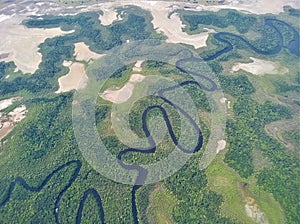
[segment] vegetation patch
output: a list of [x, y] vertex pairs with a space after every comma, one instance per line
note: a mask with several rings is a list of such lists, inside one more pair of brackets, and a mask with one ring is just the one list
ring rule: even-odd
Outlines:
[[235, 223], [253, 223], [253, 220], [249, 217], [247, 215], [245, 208], [247, 202], [247, 198], [243, 193], [241, 188], [241, 184], [247, 182], [250, 190], [249, 195], [254, 198], [264, 215], [266, 220], [272, 223], [281, 223], [285, 221], [285, 218], [280, 205], [274, 198], [271, 194], [267, 192], [260, 189], [256, 184], [254, 178], [246, 179], [242, 178], [231, 168], [227, 164], [223, 162], [223, 156], [219, 156], [213, 162], [206, 171], [207, 176], [208, 180], [208, 184], [211, 188], [213, 190], [222, 195], [224, 201], [221, 207], [221, 212], [224, 216], [228, 216], [235, 220]]
[[157, 185], [150, 193], [149, 198], [150, 196], [150, 201], [148, 209], [148, 214], [150, 224], [151, 223], [156, 223], [160, 224], [169, 223], [175, 223], [172, 217], [173, 210], [174, 208], [178, 203], [176, 197], [166, 190], [163, 186], [159, 185]]

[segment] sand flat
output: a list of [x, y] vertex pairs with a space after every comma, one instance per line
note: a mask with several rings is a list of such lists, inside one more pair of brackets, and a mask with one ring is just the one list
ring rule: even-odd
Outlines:
[[86, 74], [84, 64], [75, 62], [69, 66], [69, 70], [70, 69], [68, 74], [59, 78], [58, 80], [59, 84], [59, 89], [54, 93], [61, 93], [70, 91], [76, 89], [84, 88], [87, 82], [88, 78]]
[[99, 18], [100, 22], [103, 26], [107, 26], [112, 24], [112, 23], [117, 20], [121, 20], [123, 19], [117, 16], [117, 12], [113, 9], [115, 8], [106, 8], [101, 11], [103, 11], [103, 15], [100, 15]]
[[10, 18], [10, 16], [8, 15], [0, 14], [0, 23]]
[[89, 45], [88, 47], [84, 42], [74, 43], [75, 48], [75, 52], [76, 60], [81, 61], [85, 61], [89, 62], [91, 59], [94, 60], [99, 58], [103, 56], [104, 55], [100, 54], [94, 52], [89, 49]]
[[254, 57], [250, 57], [250, 59], [254, 62], [248, 63], [236, 63], [232, 68], [232, 72], [236, 72], [242, 69], [243, 70], [251, 73], [255, 75], [274, 74], [284, 74], [288, 72], [289, 71], [288, 68], [285, 67], [281, 65], [277, 62], [269, 61], [264, 60], [255, 58]]
[[214, 29], [210, 29], [205, 32], [199, 33], [201, 34], [196, 34], [190, 35], [185, 32], [181, 31], [184, 26], [178, 14], [175, 13], [170, 17], [171, 21], [167, 22], [168, 21], [162, 22], [164, 20], [160, 20], [162, 23], [159, 24], [159, 26], [158, 30], [165, 34], [168, 38], [165, 42], [172, 43], [183, 43], [188, 44], [194, 46], [197, 50], [197, 48], [206, 47], [206, 42], [208, 38], [210, 33], [215, 33]]
[[171, 11], [171, 7], [172, 3], [170, 2], [137, 2], [136, 4], [150, 11], [153, 17], [152, 23], [155, 29], [160, 33], [164, 34], [167, 38], [166, 42], [171, 43], [183, 43], [188, 44], [193, 46], [197, 49], [206, 46], [206, 42], [209, 36], [209, 34], [215, 31], [211, 29], [206, 32], [203, 32], [199, 34], [190, 35], [182, 31], [182, 29], [184, 26], [178, 14], [174, 12], [169, 19], [168, 16]]
[[120, 104], [126, 102], [132, 95], [134, 89], [134, 85], [139, 82], [142, 82], [145, 78], [145, 76], [138, 74], [132, 74], [129, 81], [120, 89], [116, 90], [117, 89], [112, 89], [110, 88], [106, 90], [102, 93], [100, 93], [100, 97], [105, 100], [109, 101], [116, 104]]
[[21, 24], [22, 20], [26, 19], [21, 16], [17, 17], [15, 16], [5, 20], [1, 22], [0, 31], [0, 54], [8, 53], [8, 56], [1, 60], [6, 62], [10, 61], [14, 61], [18, 69], [25, 73], [33, 73], [37, 70], [40, 63], [42, 59], [42, 55], [38, 52], [39, 48], [39, 44], [43, 43], [47, 38], [52, 38], [56, 36], [62, 35], [73, 32], [73, 31], [66, 32], [61, 30], [60, 28], [43, 29], [37, 28], [28, 28]]
[[[88, 79], [88, 77], [86, 73], [84, 64], [76, 62], [68, 61], [65, 60], [62, 65], [70, 69], [68, 73], [64, 76], [63, 76], [58, 79], [59, 85], [59, 89], [54, 93], [61, 93], [79, 89], [85, 87], [87, 83]], [[104, 56], [104, 54], [98, 54], [90, 50], [88, 46], [83, 42], [79, 42], [74, 44], [75, 48], [75, 52], [74, 55], [76, 56], [76, 60], [81, 61], [85, 61], [90, 62], [91, 60], [95, 60]]]

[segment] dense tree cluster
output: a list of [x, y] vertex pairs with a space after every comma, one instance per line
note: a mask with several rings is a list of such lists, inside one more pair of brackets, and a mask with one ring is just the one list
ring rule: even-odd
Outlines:
[[300, 18], [300, 10], [298, 9], [293, 8], [289, 6], [284, 6], [284, 10], [287, 12], [288, 12], [289, 15]]
[[228, 146], [228, 150], [225, 156], [225, 161], [228, 165], [236, 170], [242, 177], [247, 178], [255, 173], [253, 164], [252, 149], [258, 149], [268, 158], [273, 162], [272, 168], [266, 168], [258, 172], [256, 175], [258, 179], [258, 184], [262, 186], [265, 190], [273, 193], [275, 199], [279, 201], [284, 210], [289, 223], [297, 223], [300, 217], [298, 213], [299, 205], [297, 201], [299, 197], [298, 185], [300, 184], [298, 176], [300, 172], [299, 165], [299, 159], [294, 157], [285, 150], [284, 146], [274, 140], [265, 133], [264, 126], [269, 123], [281, 119], [287, 119], [291, 118], [291, 111], [284, 106], [275, 104], [269, 101], [260, 104], [251, 99], [247, 96], [250, 92], [245, 91], [245, 94], [236, 95], [237, 99], [233, 106], [234, 117], [228, 120], [226, 126], [226, 130]]
[[197, 163], [190, 163], [192, 164], [185, 165], [182, 169], [172, 176], [165, 181], [167, 188], [171, 190], [175, 194], [177, 198], [180, 202], [175, 208], [173, 212], [173, 217], [176, 223], [229, 223], [233, 223], [231, 220], [220, 216], [220, 206], [222, 202], [222, 197], [214, 192], [210, 191], [207, 187], [207, 180], [204, 171], [200, 171], [199, 167]]
[[189, 27], [190, 30], [193, 31], [197, 29], [199, 25], [209, 25], [214, 26], [220, 28], [225, 28], [229, 26], [233, 26], [241, 33], [247, 33], [257, 20], [255, 16], [244, 14], [234, 11], [230, 11], [224, 16], [222, 16], [217, 13], [208, 13], [208, 12], [200, 14], [183, 14], [182, 17], [185, 22], [188, 23]]

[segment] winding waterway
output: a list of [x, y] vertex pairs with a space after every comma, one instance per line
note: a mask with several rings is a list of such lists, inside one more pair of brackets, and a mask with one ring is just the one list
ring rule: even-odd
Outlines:
[[[182, 72], [196, 76], [198, 76], [205, 80], [205, 84], [192, 81], [187, 81], [175, 86], [159, 91], [158, 95], [162, 100], [176, 109], [190, 122], [198, 136], [197, 143], [192, 151], [184, 148], [184, 146], [180, 145], [175, 135], [166, 111], [162, 106], [153, 106], [149, 107], [143, 112], [142, 119], [142, 128], [149, 140], [149, 148], [138, 149], [130, 148], [120, 152], [117, 157], [118, 157], [120, 165], [125, 169], [130, 170], [137, 170], [139, 174], [136, 182], [143, 183], [147, 175], [147, 170], [138, 165], [126, 164], [122, 161], [122, 156], [127, 153], [133, 152], [146, 153], [154, 153], [156, 149], [156, 144], [149, 131], [146, 120], [148, 115], [151, 110], [156, 109], [160, 110], [168, 130], [170, 136], [175, 145], [183, 152], [188, 153], [195, 153], [202, 147], [203, 141], [201, 130], [193, 119], [179, 105], [175, 105], [165, 97], [164, 92], [171, 91], [182, 87], [185, 85], [194, 84], [198, 85], [201, 89], [208, 91], [215, 91], [217, 88], [217, 84], [210, 78], [202, 74], [183, 68], [182, 63], [191, 62], [203, 61], [200, 59], [192, 57], [177, 61], [175, 65]], [[205, 59], [205, 61], [210, 61], [215, 59], [224, 54], [234, 50], [234, 45], [225, 37], [230, 37], [242, 42], [248, 47], [248, 49], [258, 54], [265, 55], [274, 55], [279, 53], [284, 47], [292, 54], [300, 58], [299, 47], [300, 37], [298, 31], [289, 24], [280, 20], [267, 18], [264, 23], [274, 29], [278, 37], [278, 45], [272, 49], [265, 51], [259, 49], [240, 36], [226, 32], [221, 32], [214, 35], [214, 38], [226, 45], [226, 47]], [[60, 202], [63, 195], [70, 187], [76, 179], [82, 166], [81, 161], [77, 160], [74, 160], [60, 166], [56, 169], [43, 180], [40, 186], [36, 187], [31, 186], [21, 177], [17, 177], [10, 185], [6, 196], [0, 203], [0, 208], [4, 206], [9, 202], [14, 190], [17, 184], [21, 186], [28, 191], [33, 192], [40, 192], [55, 174], [72, 165], [76, 166], [67, 184], [59, 193], [56, 199], [53, 211], [56, 223], [60, 224], [59, 213]], [[102, 223], [105, 223], [104, 211], [99, 193], [95, 189], [91, 188], [84, 192], [83, 197], [81, 198], [76, 217], [76, 223], [81, 223], [82, 213], [86, 199], [90, 195], [95, 199], [99, 209], [99, 214]], [[280, 30], [276, 27], [276, 23], [286, 26], [294, 35], [293, 40], [289, 42], [288, 46], [284, 46], [284, 38]], [[131, 194], [132, 198], [132, 212], [134, 223], [138, 224], [138, 214], [136, 204], [136, 191], [142, 186], [140, 185], [133, 186]], [[206, 86], [208, 82], [210, 86]]]
[[[194, 153], [200, 150], [203, 144], [203, 138], [201, 130], [197, 124], [191, 116], [178, 105], [173, 103], [165, 97], [165, 92], [172, 91], [187, 85], [194, 84], [203, 89], [207, 91], [215, 91], [217, 88], [217, 84], [210, 78], [202, 74], [195, 72], [189, 71], [180, 66], [182, 63], [189, 62], [196, 62], [200, 59], [192, 58], [177, 61], [176, 66], [179, 70], [185, 73], [194, 75], [199, 76], [209, 82], [210, 86], [190, 80], [191, 81], [186, 81], [168, 88], [158, 91], [158, 96], [166, 103], [170, 105], [182, 114], [189, 122], [192, 126], [198, 137], [197, 142], [193, 150], [187, 150], [184, 146], [179, 144], [178, 140], [175, 135], [170, 121], [167, 113], [163, 107], [159, 105], [149, 107], [143, 112], [142, 117], [142, 128], [148, 140], [150, 147], [148, 148], [131, 148], [121, 151], [117, 156], [119, 164], [125, 169], [130, 170], [138, 170], [138, 175], [136, 183], [144, 183], [147, 176], [147, 170], [141, 166], [137, 165], [129, 164], [125, 164], [122, 160], [122, 155], [132, 152], [147, 153], [154, 153], [156, 149], [156, 144], [154, 140], [149, 131], [147, 123], [147, 118], [150, 111], [154, 109], [158, 109], [161, 113], [165, 122], [168, 131], [171, 138], [173, 142], [182, 152], [187, 153]], [[136, 193], [138, 189], [143, 185], [141, 184], [133, 186], [131, 194], [132, 194], [132, 211], [134, 222], [136, 224], [138, 223], [138, 213], [136, 205]]]
[[96, 202], [98, 207], [98, 211], [101, 221], [102, 224], [106, 223], [105, 222], [104, 209], [103, 210], [102, 200], [99, 194], [95, 189], [91, 188], [85, 191], [83, 196], [81, 200], [80, 201], [79, 207], [77, 213], [76, 220], [76, 224], [80, 224], [81, 222], [82, 217], [82, 213], [84, 206], [85, 202], [89, 195], [93, 196]]
[[[206, 58], [205, 57], [205, 61], [210, 61], [215, 59], [222, 55], [231, 51], [234, 49], [234, 45], [228, 40], [227, 41], [226, 37], [231, 37], [235, 39], [244, 43], [248, 48], [250, 50], [258, 54], [263, 55], [274, 55], [279, 53], [283, 48], [287, 48], [290, 52], [298, 57], [300, 57], [299, 47], [300, 37], [298, 31], [289, 24], [283, 21], [276, 19], [271, 19], [267, 18], [266, 20], [265, 18], [265, 25], [267, 25], [274, 29], [277, 35], [278, 39], [278, 45], [273, 48], [274, 49], [266, 50], [261, 50], [256, 47], [249, 42], [249, 41], [238, 35], [232, 33], [224, 32], [220, 32], [216, 34], [213, 35], [214, 38], [219, 41], [225, 44], [227, 46], [221, 50], [217, 52], [213, 55]], [[293, 40], [286, 47], [284, 44], [284, 39], [282, 34], [278, 28], [274, 24], [274, 23], [278, 23], [287, 27], [293, 34]]]
[[[224, 54], [234, 50], [234, 45], [225, 37], [232, 37], [242, 42], [251, 50], [260, 55], [274, 55], [279, 53], [284, 48], [288, 49], [290, 53], [300, 57], [299, 48], [300, 37], [298, 31], [285, 22], [280, 20], [267, 18], [264, 23], [275, 30], [278, 38], [278, 45], [269, 50], [260, 50], [242, 37], [232, 33], [225, 32], [221, 32], [214, 35], [214, 38], [223, 43], [227, 46], [213, 55], [204, 59], [204, 61], [210, 61], [215, 59]], [[158, 95], [166, 102], [178, 110], [188, 119], [199, 134], [198, 143], [193, 152], [195, 152], [200, 149], [203, 143], [202, 135], [201, 131], [197, 125], [178, 105], [174, 105], [164, 97], [163, 93], [170, 90], [190, 84], [197, 84], [202, 89], [206, 91], [215, 91], [217, 88], [217, 84], [210, 78], [202, 74], [184, 68], [180, 65], [190, 62], [202, 62], [202, 59], [192, 57], [190, 58], [182, 59], [176, 62], [176, 68], [185, 73], [200, 77], [209, 83], [209, 87], [204, 84], [191, 81], [185, 82], [173, 87], [160, 91]], [[147, 137], [149, 137], [149, 143], [151, 147], [147, 149], [134, 149], [130, 148], [119, 153], [118, 158], [121, 161], [123, 155], [130, 152], [151, 153], [155, 153], [156, 146], [154, 141], [149, 132], [146, 122], [147, 115], [149, 111], [155, 108], [160, 110], [166, 123], [168, 131], [175, 145], [179, 145], [171, 126], [166, 111], [160, 106], [153, 106], [146, 109], [143, 114], [142, 119], [142, 124], [143, 130]], [[292, 41], [286, 47], [284, 44], [284, 37], [274, 23], [278, 23], [287, 27], [291, 30], [294, 36]], [[130, 165], [120, 162], [120, 165], [125, 169], [131, 170], [133, 169], [138, 170], [139, 174], [137, 180], [140, 181], [146, 177], [147, 171], [139, 165]], [[142, 185], [135, 185], [132, 190], [132, 211], [135, 224], [138, 224], [138, 217], [136, 205], [136, 192]], [[184, 150], [185, 147], [179, 146], [180, 150], [186, 153], [191, 153]]]
[[53, 213], [55, 217], [56, 223], [61, 223], [59, 219], [59, 211], [60, 201], [63, 195], [76, 179], [78, 175], [82, 165], [81, 161], [77, 160], [72, 160], [74, 161], [70, 161], [65, 164], [60, 166], [56, 169], [43, 180], [40, 186], [34, 187], [30, 186], [22, 177], [18, 177], [13, 181], [11, 183], [9, 187], [7, 195], [1, 203], [0, 201], [0, 208], [6, 205], [9, 201], [17, 184], [21, 186], [28, 191], [33, 192], [40, 192], [55, 174], [59, 173], [61, 170], [73, 165], [73, 163], [76, 167], [73, 173], [72, 174], [70, 179], [68, 183], [59, 193], [58, 197], [56, 198], [55, 205], [53, 211]]

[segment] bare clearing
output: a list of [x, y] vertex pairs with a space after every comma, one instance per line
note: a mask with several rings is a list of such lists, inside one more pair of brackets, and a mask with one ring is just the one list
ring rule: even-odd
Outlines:
[[8, 113], [9, 119], [11, 122], [16, 123], [20, 122], [21, 121], [27, 116], [24, 115], [28, 112], [25, 105], [22, 105], [16, 108], [12, 111]]
[[[69, 66], [69, 70], [70, 69], [68, 74], [58, 79], [59, 85], [59, 89], [54, 93], [61, 93], [70, 91], [76, 89], [84, 88], [87, 82], [88, 78], [86, 74], [84, 64], [75, 62]], [[65, 62], [65, 64], [68, 64], [68, 62]]]
[[2, 21], [0, 28], [0, 54], [9, 54], [4, 58], [0, 60], [5, 61], [14, 61], [18, 69], [25, 73], [33, 73], [37, 70], [40, 63], [42, 59], [42, 55], [38, 52], [39, 48], [38, 46], [45, 41], [45, 39], [69, 33], [74, 31], [67, 32], [63, 31], [59, 28], [44, 29], [34, 28], [28, 28], [21, 24], [22, 20], [26, 18], [13, 16], [9, 18]]
[[219, 102], [220, 100], [220, 103], [225, 104], [226, 103], [228, 99], [224, 97], [220, 98]]
[[254, 62], [248, 63], [239, 63], [235, 64], [232, 68], [232, 72], [236, 72], [242, 69], [243, 70], [251, 73], [255, 75], [274, 74], [284, 74], [288, 72], [289, 71], [288, 68], [285, 67], [281, 65], [277, 62], [263, 60], [251, 57], [249, 58]]
[[102, 93], [100, 93], [100, 97], [111, 102], [116, 104], [120, 104], [126, 102], [132, 95], [134, 89], [134, 85], [139, 82], [142, 82], [145, 78], [146, 77], [139, 74], [132, 74], [129, 81], [120, 89], [116, 90], [117, 89], [108, 89], [106, 90]]
[[94, 60], [99, 58], [103, 56], [103, 55], [95, 53], [96, 52], [91, 51], [87, 45], [84, 42], [74, 43], [75, 48], [75, 52], [76, 60], [81, 61], [85, 61], [89, 62], [91, 59]]
[[228, 110], [229, 109], [231, 108], [230, 104], [231, 104], [230, 100], [226, 99], [228, 98], [223, 97], [219, 99], [219, 102], [223, 104], [226, 104]]
[[217, 154], [223, 150], [225, 149], [226, 145], [226, 141], [224, 140], [220, 140], [217, 142], [218, 144], [216, 151]]
[[3, 122], [5, 123], [0, 123], [0, 141], [12, 131], [14, 126], [9, 122]]
[[245, 207], [245, 211], [248, 217], [252, 218], [252, 220], [259, 224], [267, 224], [269, 223], [266, 219], [264, 214], [259, 207], [254, 198], [250, 197], [248, 193], [247, 184], [246, 184], [242, 182], [239, 183], [241, 191], [246, 202]]
[[15, 102], [23, 98], [21, 97], [14, 97], [0, 101], [0, 111], [7, 108], [13, 104]]
[[143, 60], [138, 60], [133, 68], [133, 71], [137, 72], [141, 72], [142, 70], [141, 65], [142, 67], [142, 63], [145, 61]]
[[[26, 117], [27, 109], [25, 105], [22, 105], [18, 107], [6, 114], [7, 113], [0, 113], [0, 141], [12, 131], [16, 124], [20, 122]], [[15, 100], [21, 99], [19, 98], [11, 98]]]

